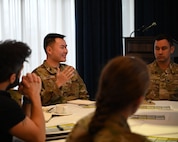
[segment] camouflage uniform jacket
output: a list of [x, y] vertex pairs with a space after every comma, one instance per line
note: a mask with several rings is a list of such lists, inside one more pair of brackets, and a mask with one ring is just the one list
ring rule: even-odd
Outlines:
[[[143, 136], [138, 134], [132, 133], [129, 126], [128, 125], [127, 121], [122, 115], [120, 116], [117, 114], [106, 120], [105, 125], [95, 136], [93, 142], [150, 142], [147, 138]], [[78, 142], [78, 139], [80, 142], [80, 135], [81, 135], [88, 132], [88, 124], [90, 123], [92, 116], [93, 118], [93, 113], [92, 113], [79, 120], [77, 123], [74, 127], [71, 132], [68, 136], [66, 142]]]
[[[56, 78], [57, 68], [49, 67], [51, 66], [47, 65], [46, 61], [44, 61], [43, 64], [36, 68], [33, 72], [34, 73], [38, 75], [41, 78], [42, 82], [42, 86], [41, 95], [42, 105], [44, 106], [48, 105], [52, 105], [60, 103], [65, 103], [70, 100], [79, 99], [88, 99], [88, 93], [86, 87], [86, 86], [76, 70], [75, 69], [74, 75], [71, 79], [62, 86], [59, 89], [55, 82], [56, 80]], [[59, 65], [61, 72], [67, 65], [65, 64], [61, 64]]]
[[160, 69], [156, 62], [157, 61], [155, 61], [148, 65], [148, 67], [150, 74], [150, 81], [151, 81], [149, 89], [147, 94], [146, 95], [146, 99], [161, 100], [178, 100], [178, 64], [171, 62], [168, 69], [164, 70], [164, 71]]

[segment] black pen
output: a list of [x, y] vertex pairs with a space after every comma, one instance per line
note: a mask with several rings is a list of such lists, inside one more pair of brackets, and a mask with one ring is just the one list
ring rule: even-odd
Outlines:
[[64, 131], [64, 127], [63, 129], [60, 125], [57, 125], [57, 127], [60, 131]]
[[50, 113], [54, 108], [55, 107], [53, 107], [50, 108], [46, 111]]

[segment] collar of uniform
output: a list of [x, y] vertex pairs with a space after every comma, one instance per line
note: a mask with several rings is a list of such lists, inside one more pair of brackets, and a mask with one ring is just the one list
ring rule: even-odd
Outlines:
[[[156, 68], [155, 73], [161, 73], [165, 71], [161, 70], [156, 61], [153, 62], [153, 63], [154, 68], [155, 67]], [[171, 60], [168, 68], [173, 75], [175, 73], [174, 68], [174, 62]], [[166, 70], [167, 70], [167, 69], [166, 68]]]
[[129, 131], [130, 131], [130, 128], [127, 122], [127, 119], [120, 113], [116, 113], [112, 115], [111, 115], [108, 120], [106, 120], [105, 124], [110, 127], [115, 125], [119, 125], [119, 126], [123, 127]]
[[52, 67], [47, 64], [46, 60], [44, 60], [43, 64], [47, 71], [51, 74], [56, 74], [57, 72], [57, 67]]
[[[47, 64], [46, 60], [44, 60], [43, 64], [47, 71], [51, 74], [56, 74], [57, 72], [57, 67], [52, 67]], [[59, 62], [59, 67], [61, 71], [65, 68], [63, 67], [67, 65], [64, 64], [60, 64]]]

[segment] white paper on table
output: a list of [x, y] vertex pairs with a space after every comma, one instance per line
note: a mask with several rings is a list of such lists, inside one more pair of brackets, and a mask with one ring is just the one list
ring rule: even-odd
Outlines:
[[162, 125], [145, 124], [144, 124], [143, 124], [139, 127], [135, 127], [135, 130], [133, 126], [132, 128], [134, 129], [131, 129], [132, 131], [133, 132], [141, 134], [147, 136], [160, 136], [169, 135], [177, 133], [178, 135], [178, 126]]
[[43, 112], [44, 117], [46, 122], [51, 119], [52, 115], [52, 114], [47, 112]]
[[95, 104], [95, 101], [85, 100], [77, 99], [75, 100], [67, 101], [67, 103], [81, 105], [91, 105]]

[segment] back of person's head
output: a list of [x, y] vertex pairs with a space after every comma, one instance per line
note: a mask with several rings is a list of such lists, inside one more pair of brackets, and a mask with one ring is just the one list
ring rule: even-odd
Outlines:
[[45, 53], [46, 51], [47, 45], [48, 47], [51, 43], [55, 42], [55, 38], [59, 38], [64, 39], [65, 35], [60, 34], [56, 33], [50, 33], [46, 35], [44, 39], [44, 44], [43, 42], [44, 46]]
[[149, 81], [149, 76], [146, 63], [141, 59], [136, 57], [128, 56], [119, 56], [109, 61], [102, 71], [100, 78], [97, 95], [96, 102], [97, 107], [110, 109], [108, 113], [112, 113], [114, 112], [122, 109], [132, 102], [137, 99], [141, 96], [145, 95], [145, 93], [148, 87]]
[[10, 76], [14, 73], [18, 74], [22, 68], [23, 66], [24, 61], [26, 61], [26, 58], [30, 56], [31, 52], [31, 50], [28, 45], [22, 42], [14, 40], [6, 40], [4, 41], [0, 41], [0, 82], [3, 82], [9, 79]]
[[170, 45], [170, 47], [173, 46], [173, 39], [170, 35], [166, 34], [160, 34], [156, 36], [154, 40], [155, 41], [159, 41], [164, 39], [168, 41]]
[[121, 111], [132, 103], [145, 95], [149, 85], [149, 75], [146, 63], [141, 59], [136, 57], [126, 56], [120, 56], [112, 59], [108, 62], [102, 71], [100, 78], [99, 83], [96, 100], [96, 110], [94, 115], [89, 125], [89, 134], [91, 138], [103, 127], [104, 123], [107, 119], [107, 118], [116, 113]]

